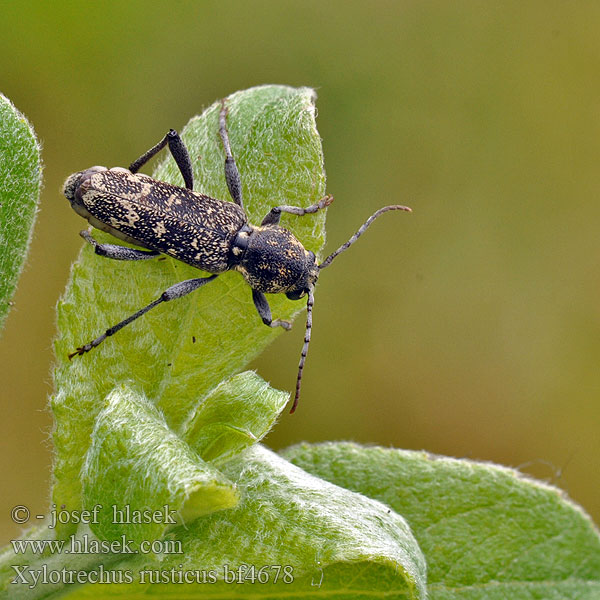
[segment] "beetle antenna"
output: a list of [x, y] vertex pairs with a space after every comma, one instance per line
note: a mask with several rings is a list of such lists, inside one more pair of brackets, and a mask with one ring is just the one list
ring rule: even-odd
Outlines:
[[358, 239], [379, 216], [384, 213], [393, 210], [401, 210], [409, 212], [412, 212], [412, 209], [408, 207], [400, 205], [389, 205], [378, 210], [373, 214], [367, 220], [351, 238], [323, 261], [317, 268], [322, 269], [330, 265], [333, 260], [340, 254], [346, 250], [358, 240]]
[[312, 310], [314, 303], [314, 292], [312, 287], [308, 288], [307, 309], [307, 317], [303, 348], [302, 349], [298, 370], [296, 388], [294, 401], [291, 409], [290, 414], [294, 413], [299, 402], [302, 376], [311, 337], [312, 321]]

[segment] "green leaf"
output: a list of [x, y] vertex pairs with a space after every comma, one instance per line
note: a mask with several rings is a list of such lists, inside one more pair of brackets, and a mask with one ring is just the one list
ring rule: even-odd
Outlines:
[[[260, 445], [256, 445], [223, 466], [226, 476], [237, 483], [242, 500], [236, 508], [201, 517], [188, 527], [178, 527], [171, 532], [172, 539], [182, 543], [178, 553], [157, 555], [131, 555], [116, 563], [116, 555], [104, 555], [101, 560], [104, 570], [114, 574], [129, 572], [135, 583], [72, 587], [63, 591], [69, 599], [98, 598], [192, 598], [248, 596], [265, 596], [273, 599], [325, 597], [341, 600], [361, 598], [425, 598], [426, 571], [423, 556], [405, 521], [383, 504], [310, 475]], [[184, 576], [199, 579], [202, 585], [187, 584], [180, 581]], [[98, 572], [99, 566], [81, 566], [85, 572]]]
[[215, 388], [198, 407], [185, 431], [185, 440], [206, 461], [225, 461], [263, 438], [270, 430], [289, 399], [288, 394], [273, 389], [254, 373], [246, 372], [232, 377]]
[[406, 518], [427, 560], [429, 598], [434, 600], [555, 599], [596, 599], [600, 597], [600, 535], [588, 516], [558, 489], [528, 478], [513, 470], [491, 464], [433, 456], [427, 453], [377, 448], [366, 448], [347, 443], [330, 443], [319, 445], [304, 444], [284, 450], [283, 455], [312, 474], [385, 503]]
[[[257, 445], [223, 466], [224, 474], [239, 485], [242, 501], [238, 508], [226, 513], [214, 513], [193, 523], [189, 529], [176, 531], [177, 537], [183, 541], [186, 555], [185, 568], [201, 565], [205, 568], [220, 570], [226, 564], [233, 568], [243, 564], [259, 566], [270, 565], [292, 565], [299, 590], [305, 593], [313, 587], [320, 588], [320, 593], [335, 592], [344, 597], [352, 597], [355, 590], [395, 590], [410, 597], [422, 597], [425, 580], [425, 564], [421, 553], [405, 521], [382, 504], [319, 479], [292, 465], [264, 447]], [[342, 583], [339, 576], [340, 572], [351, 573], [343, 563], [357, 563], [353, 576]], [[175, 566], [182, 557], [162, 557], [161, 568]], [[330, 579], [328, 569], [336, 564], [340, 571]]]
[[0, 94], [0, 329], [3, 325], [27, 254], [34, 223], [41, 185], [41, 175], [42, 171], [39, 144], [32, 128], [25, 118], [6, 97]]
[[190, 522], [202, 515], [235, 506], [239, 500], [234, 484], [202, 459], [183, 441], [169, 430], [162, 415], [149, 401], [126, 386], [121, 386], [108, 396], [107, 405], [98, 415], [82, 472], [84, 506], [89, 510], [100, 506], [91, 529], [101, 539], [114, 540], [123, 535], [137, 545], [148, 539], [160, 539], [174, 523]]
[[[253, 373], [233, 374], [274, 336], [255, 313], [247, 285], [230, 273], [193, 296], [157, 309], [92, 352], [69, 363], [65, 354], [148, 302], [175, 281], [198, 275], [196, 271], [169, 259], [134, 265], [101, 260], [85, 247], [59, 309], [57, 391], [53, 403], [56, 419], [55, 441], [57, 450], [54, 495], [55, 503], [68, 512], [104, 505], [90, 529], [80, 525], [76, 538], [79, 542], [123, 541], [126, 551], [94, 554], [54, 551], [18, 557], [30, 581], [50, 567], [61, 573], [57, 585], [10, 584], [15, 556], [8, 552], [0, 558], [0, 588], [6, 597], [149, 597], [227, 597], [251, 592], [273, 598], [327, 596], [340, 599], [361, 597], [420, 598], [426, 597], [426, 569], [423, 555], [405, 520], [384, 504], [313, 476], [257, 444], [286, 405], [287, 394], [272, 390]], [[255, 222], [277, 203], [312, 204], [324, 194], [321, 147], [314, 123], [313, 92], [270, 86], [235, 94], [229, 99], [231, 141], [241, 170], [248, 213]], [[194, 161], [199, 189], [218, 197], [227, 197], [222, 176], [223, 156], [217, 132], [218, 105], [212, 106], [182, 132]], [[168, 506], [183, 524], [166, 527], [164, 518], [147, 522], [114, 522], [112, 506], [134, 512]], [[287, 219], [306, 246], [318, 253], [324, 241], [322, 214], [310, 219]], [[67, 586], [64, 579], [84, 583], [86, 574], [97, 581], [101, 570], [114, 580], [126, 574], [133, 583]], [[30, 532], [33, 537], [61, 542], [75, 527]], [[272, 304], [275, 315], [289, 318], [300, 305], [276, 297]], [[174, 183], [179, 177], [169, 157], [154, 176]], [[199, 578], [203, 585], [182, 585], [179, 577]], [[154, 542], [169, 545], [160, 550]]]
[[[79, 477], [96, 418], [110, 392], [124, 381], [132, 380], [140, 392], [162, 411], [170, 429], [181, 435], [200, 404], [215, 387], [237, 372], [280, 332], [264, 326], [253, 305], [250, 290], [238, 273], [226, 273], [193, 295], [159, 306], [87, 354], [69, 361], [66, 355], [156, 298], [171, 284], [202, 274], [197, 270], [171, 259], [127, 263], [99, 258], [87, 244], [72, 269], [71, 278], [58, 309], [59, 336], [55, 344], [57, 359], [55, 382], [57, 392], [51, 402], [56, 422], [54, 436], [56, 451], [53, 499], [70, 510], [81, 508], [81, 485]], [[228, 125], [233, 151], [242, 177], [245, 207], [252, 222], [262, 218], [272, 206], [283, 203], [308, 206], [324, 195], [323, 155], [315, 121], [314, 92], [306, 88], [297, 89], [281, 86], [265, 86], [230, 95]], [[218, 102], [187, 124], [182, 134], [192, 159], [197, 190], [222, 199], [229, 200], [224, 177], [224, 155], [218, 132]], [[300, 218], [286, 215], [281, 222], [293, 230], [308, 248], [318, 253], [324, 243], [324, 213]], [[304, 306], [275, 295], [270, 300], [275, 317], [290, 318]], [[171, 156], [154, 173], [155, 178], [181, 185], [181, 179]], [[94, 232], [99, 241], [115, 241], [109, 236]], [[63, 536], [73, 530], [61, 529]]]

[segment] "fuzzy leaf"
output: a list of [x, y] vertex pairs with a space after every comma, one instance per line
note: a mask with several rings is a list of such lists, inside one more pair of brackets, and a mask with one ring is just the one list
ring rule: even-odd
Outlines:
[[[399, 597], [420, 598], [424, 597], [425, 565], [421, 552], [404, 520], [385, 505], [328, 483], [297, 468], [258, 444], [223, 466], [223, 472], [239, 485], [242, 502], [238, 508], [223, 514], [215, 513], [194, 523], [189, 530], [177, 532], [184, 543], [187, 569], [199, 565], [222, 572], [224, 563], [233, 569], [243, 564], [260, 567], [266, 565], [292, 565], [294, 574], [294, 585], [282, 583], [281, 597], [298, 594], [304, 597], [320, 594], [333, 594], [340, 598], [355, 598], [359, 591], [375, 594], [384, 590]], [[163, 557], [161, 568], [173, 567], [180, 558]]]
[[41, 185], [41, 175], [42, 171], [39, 144], [32, 128], [25, 118], [6, 97], [0, 94], [0, 329], [3, 325], [27, 254], [34, 223]]
[[329, 443], [320, 445], [303, 444], [284, 450], [283, 455], [312, 474], [385, 503], [405, 517], [426, 557], [428, 568], [428, 593], [431, 600], [569, 599], [596, 599], [600, 597], [600, 535], [588, 516], [558, 489], [526, 477], [511, 469], [491, 464], [433, 456], [428, 453], [378, 448], [368, 448], [346, 443]]
[[197, 409], [186, 429], [184, 437], [187, 443], [206, 461], [225, 461], [263, 438], [270, 430], [289, 399], [288, 394], [273, 389], [254, 373], [245, 372], [229, 379], [218, 386], [211, 392]]
[[[189, 526], [175, 528], [170, 535], [182, 544], [180, 552], [153, 557], [149, 555], [128, 555], [119, 561], [116, 555], [104, 555], [101, 559], [104, 570], [116, 577], [128, 572], [134, 583], [103, 585], [71, 586], [61, 591], [70, 599], [99, 598], [197, 598], [266, 597], [273, 599], [326, 597], [338, 600], [353, 600], [360, 598], [425, 599], [426, 572], [423, 556], [404, 519], [379, 502], [336, 486], [306, 473], [260, 445], [256, 445], [223, 466], [225, 475], [237, 483], [242, 501], [236, 508], [201, 517]], [[22, 584], [14, 588], [25, 598], [33, 597]], [[99, 567], [86, 565], [83, 570], [96, 573]]]
[[124, 535], [135, 544], [161, 538], [172, 525], [172, 521], [188, 523], [202, 515], [235, 506], [239, 500], [235, 485], [202, 459], [184, 442], [169, 430], [162, 415], [148, 400], [123, 385], [108, 395], [106, 406], [98, 415], [82, 472], [84, 506], [90, 509], [96, 506], [102, 506], [91, 528], [101, 539], [114, 540]]
[[[171, 284], [202, 274], [197, 270], [171, 259], [129, 263], [99, 258], [87, 244], [72, 269], [71, 279], [58, 307], [59, 336], [55, 344], [57, 359], [55, 382], [57, 392], [51, 402], [56, 422], [54, 440], [56, 449], [54, 502], [72, 510], [81, 507], [80, 471], [96, 418], [112, 388], [132, 379], [140, 392], [161, 410], [170, 429], [182, 435], [186, 424], [206, 396], [261, 351], [279, 332], [264, 326], [253, 305], [250, 290], [238, 273], [227, 273], [194, 294], [158, 307], [87, 354], [69, 361], [67, 354], [159, 296]], [[255, 222], [277, 203], [310, 205], [324, 195], [323, 155], [315, 121], [314, 92], [306, 88], [296, 89], [280, 86], [265, 86], [230, 95], [228, 129], [243, 183], [245, 206], [251, 221]], [[189, 122], [182, 134], [194, 164], [195, 189], [221, 199], [229, 200], [224, 177], [224, 155], [218, 132], [219, 102]], [[324, 243], [324, 213], [300, 218], [296, 217], [281, 219], [316, 254]], [[304, 306], [276, 296], [270, 299], [275, 317], [289, 318]], [[181, 177], [171, 156], [154, 173], [155, 178], [181, 185]], [[113, 238], [94, 232], [99, 241], [115, 242]]]

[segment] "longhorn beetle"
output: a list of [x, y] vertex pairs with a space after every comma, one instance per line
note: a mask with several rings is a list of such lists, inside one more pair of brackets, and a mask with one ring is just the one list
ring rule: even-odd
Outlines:
[[[137, 247], [131, 248], [113, 244], [100, 244], [85, 230], [79, 234], [93, 246], [96, 254], [116, 260], [145, 260], [164, 254], [212, 274], [207, 277], [193, 278], [175, 284], [162, 293], [160, 297], [70, 354], [68, 359], [87, 352], [159, 304], [184, 296], [214, 280], [221, 273], [231, 270], [239, 271], [251, 288], [254, 304], [261, 319], [269, 327], [292, 328], [289, 321], [273, 319], [265, 293], [284, 293], [293, 301], [307, 296], [307, 317], [304, 342], [299, 363], [294, 401], [290, 413], [294, 412], [299, 401], [302, 375], [311, 336], [314, 289], [321, 269], [328, 267], [336, 257], [350, 247], [381, 214], [393, 210], [411, 211], [408, 207], [397, 205], [386, 206], [375, 212], [350, 239], [318, 265], [314, 253], [306, 250], [293, 234], [279, 225], [281, 214], [287, 213], [299, 216], [314, 213], [330, 205], [334, 198], [329, 194], [308, 208], [285, 205], [273, 207], [258, 227], [249, 223], [243, 207], [241, 180], [231, 149], [227, 127], [228, 105], [222, 99], [219, 117], [219, 131], [225, 155], [225, 179], [233, 202], [218, 200], [194, 191], [192, 165], [187, 149], [176, 131], [171, 129], [161, 141], [132, 163], [128, 169], [96, 166], [73, 174], [66, 180], [63, 190], [73, 209], [93, 226]], [[185, 188], [168, 184], [138, 173], [139, 169], [167, 145], [183, 177]]]

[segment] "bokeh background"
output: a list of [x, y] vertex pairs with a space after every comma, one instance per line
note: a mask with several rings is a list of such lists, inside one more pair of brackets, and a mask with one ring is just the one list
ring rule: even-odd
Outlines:
[[[318, 91], [318, 126], [323, 139], [329, 191], [337, 197], [328, 217], [329, 249], [334, 250], [380, 205], [399, 202], [411, 205], [415, 213], [385, 215], [355, 247], [325, 272], [318, 286], [311, 351], [305, 374], [302, 404], [294, 417], [284, 416], [267, 441], [275, 449], [302, 440], [353, 440], [497, 462], [516, 467], [561, 486], [600, 522], [600, 366], [600, 4], [593, 2], [502, 2], [392, 1], [130, 2], [4, 2], [0, 9], [0, 88], [32, 122], [43, 144], [45, 187], [29, 259], [0, 343], [1, 542], [20, 531], [10, 520], [9, 507], [24, 503], [35, 513], [48, 509], [51, 457], [51, 417], [46, 404], [51, 391], [52, 339], [55, 334], [54, 310], [81, 242], [77, 234], [83, 223], [60, 194], [61, 183], [69, 173], [92, 164], [127, 165], [171, 127], [179, 128], [217, 98], [263, 82], [314, 86]], [[298, 324], [292, 333], [280, 336], [252, 367], [279, 389], [293, 389], [303, 327]]]

